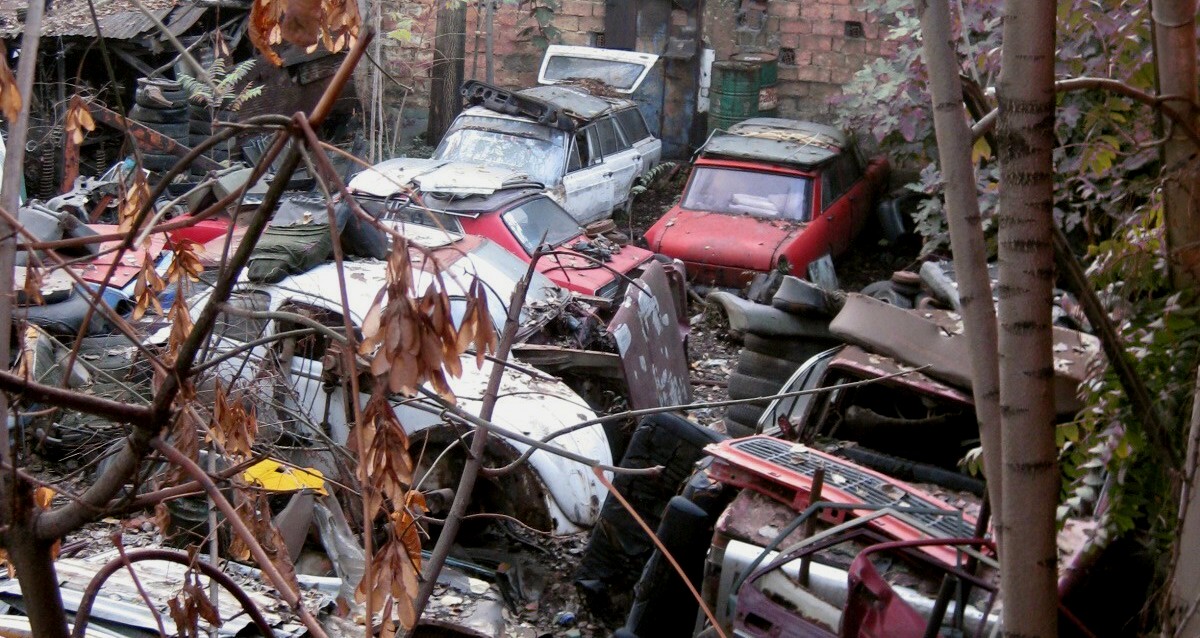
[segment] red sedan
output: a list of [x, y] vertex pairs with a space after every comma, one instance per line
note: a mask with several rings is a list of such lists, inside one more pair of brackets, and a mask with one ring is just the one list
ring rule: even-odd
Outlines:
[[645, 237], [650, 249], [685, 262], [690, 277], [700, 285], [741, 288], [757, 274], [779, 268], [797, 276], [805, 276], [808, 264], [826, 255], [836, 256], [845, 251], [863, 228], [886, 181], [889, 169], [886, 159], [878, 157], [865, 163], [843, 132], [820, 124], [772, 118], [756, 118], [741, 123], [710, 139], [694, 167], [682, 200], [648, 230]]

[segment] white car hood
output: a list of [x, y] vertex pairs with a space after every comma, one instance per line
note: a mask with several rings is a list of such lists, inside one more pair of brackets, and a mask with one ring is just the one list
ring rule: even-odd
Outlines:
[[521, 172], [495, 165], [471, 162], [413, 158], [395, 158], [380, 163], [357, 174], [347, 186], [354, 192], [377, 197], [385, 198], [413, 185], [424, 192], [441, 192], [465, 195], [488, 195], [504, 188], [530, 182], [529, 177]]

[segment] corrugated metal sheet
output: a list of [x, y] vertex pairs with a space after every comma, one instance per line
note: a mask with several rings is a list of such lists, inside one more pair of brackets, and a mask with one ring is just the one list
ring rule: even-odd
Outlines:
[[[106, 39], [127, 40], [149, 35], [156, 29], [154, 21], [129, 0], [93, 0], [101, 33]], [[58, 0], [53, 3], [52, 11], [43, 18], [42, 37], [95, 37], [96, 33], [87, 0]], [[178, 35], [195, 25], [208, 8], [189, 2], [177, 2], [173, 0], [144, 0], [143, 3], [154, 16], [165, 23], [174, 35]], [[24, 25], [17, 17], [17, 9], [25, 7], [26, 2], [0, 1], [0, 38], [7, 39], [19, 36], [23, 31]]]

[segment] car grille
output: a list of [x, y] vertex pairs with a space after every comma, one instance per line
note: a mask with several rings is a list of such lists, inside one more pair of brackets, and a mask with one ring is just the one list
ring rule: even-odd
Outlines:
[[[953, 538], [973, 536], [973, 523], [952, 507], [904, 483], [802, 445], [767, 436], [739, 438], [706, 447], [706, 452], [715, 457], [711, 472], [719, 480], [762, 493], [801, 511], [808, 506], [813, 478], [818, 467], [826, 470], [821, 500], [878, 506], [890, 506], [904, 513], [909, 522], [881, 519], [880, 526], [892, 536], [904, 540], [926, 536]], [[827, 511], [821, 517], [835, 523], [844, 522], [845, 512], [834, 513]]]

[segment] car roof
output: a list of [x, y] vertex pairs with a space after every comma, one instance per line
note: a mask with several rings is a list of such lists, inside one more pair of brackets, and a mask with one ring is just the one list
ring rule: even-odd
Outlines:
[[541, 100], [561, 109], [569, 115], [579, 120], [590, 121], [614, 110], [633, 105], [631, 101], [618, 98], [611, 98], [593, 94], [586, 89], [578, 86], [564, 85], [554, 85], [533, 87], [517, 91], [522, 95]]
[[756, 160], [809, 167], [817, 166], [833, 158], [848, 146], [848, 139], [843, 132], [833, 127], [812, 122], [774, 118], [751, 118], [733, 126], [726, 132], [714, 134], [701, 151], [706, 156], [719, 156], [739, 159]]

